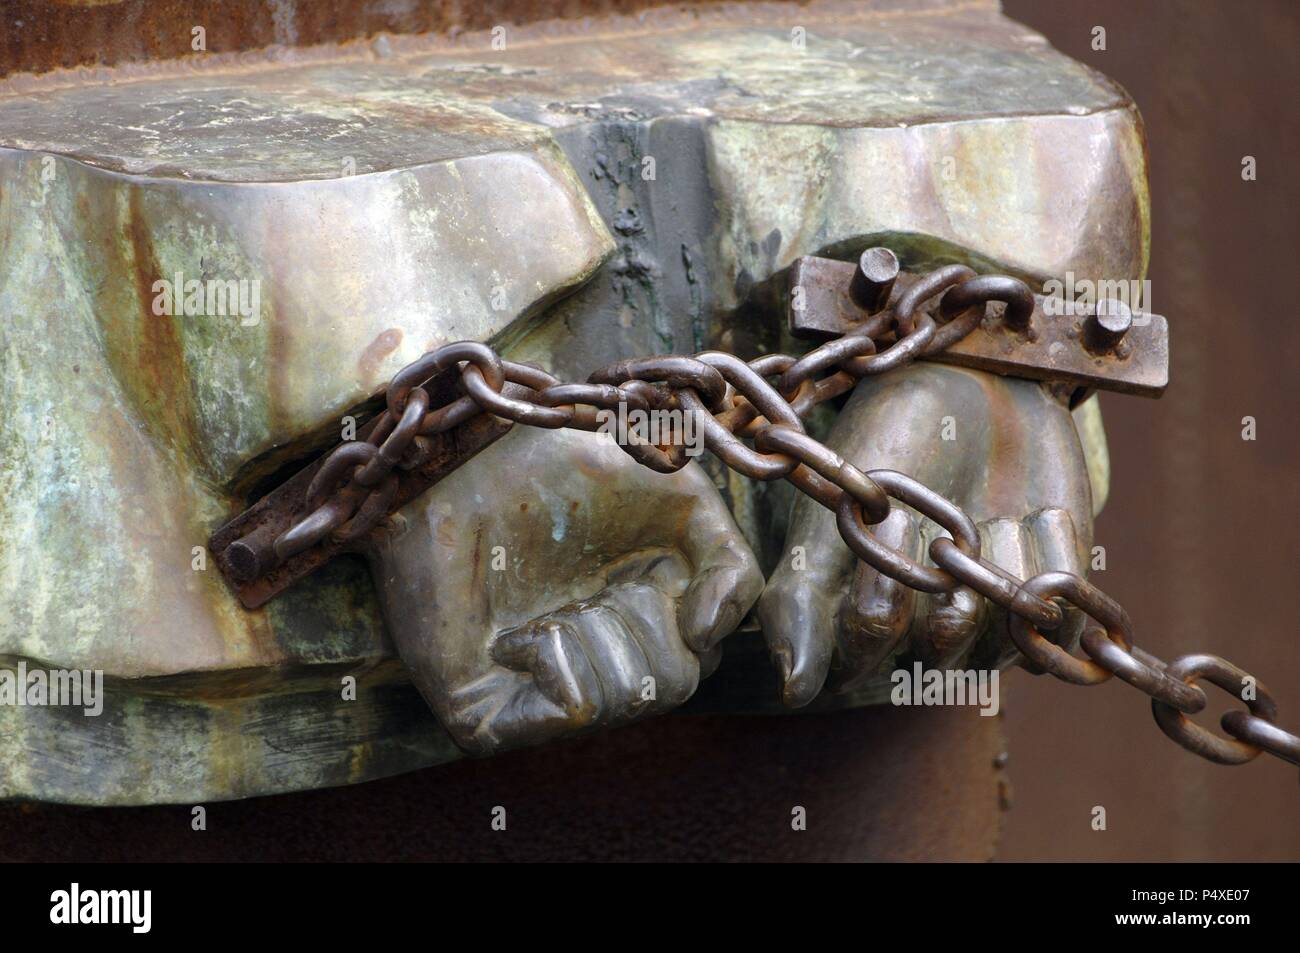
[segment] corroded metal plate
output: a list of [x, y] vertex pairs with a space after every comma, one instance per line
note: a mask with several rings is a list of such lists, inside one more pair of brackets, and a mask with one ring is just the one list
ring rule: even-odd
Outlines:
[[[1142, 312], [1132, 313], [1132, 325], [1116, 348], [1098, 354], [1083, 345], [1086, 315], [1048, 313], [1046, 296], [1035, 294], [1030, 337], [1008, 327], [1001, 321], [1002, 306], [990, 305], [983, 324], [962, 340], [941, 352], [926, 356], [926, 360], [973, 368], [996, 374], [1070, 383], [1083, 388], [1100, 389], [1140, 396], [1159, 397], [1167, 386], [1169, 357], [1168, 324], [1163, 316]], [[792, 334], [798, 337], [829, 338], [852, 332], [868, 315], [854, 303], [847, 291], [856, 266], [852, 263], [809, 256], [797, 260], [791, 268], [788, 321]], [[895, 285], [895, 298], [916, 281], [915, 275], [901, 274]]]
[[[231, 546], [238, 541], [259, 540], [268, 551], [274, 539], [303, 517], [306, 490], [328, 454], [324, 455], [217, 530], [207, 544], [218, 568], [245, 608], [257, 609], [292, 584], [317, 570], [340, 552], [366, 550], [374, 533], [384, 532], [383, 522], [368, 534], [347, 543], [327, 539], [265, 572], [260, 572], [247, 579], [231, 559]], [[395, 470], [399, 480], [393, 510], [405, 505], [510, 430], [512, 422], [482, 413], [450, 431], [428, 435], [433, 449], [425, 464], [410, 470]], [[423, 386], [430, 394], [430, 406], [442, 406], [456, 398], [457, 369], [449, 368]], [[358, 431], [358, 439], [366, 440], [379, 421], [377, 416]]]

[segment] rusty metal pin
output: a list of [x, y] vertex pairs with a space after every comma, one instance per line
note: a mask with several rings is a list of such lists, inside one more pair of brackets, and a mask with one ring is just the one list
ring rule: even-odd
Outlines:
[[1111, 298], [1100, 301], [1085, 319], [1083, 330], [1083, 344], [1089, 351], [1098, 354], [1104, 354], [1114, 349], [1132, 326], [1133, 319], [1131, 309], [1120, 299]]
[[849, 294], [853, 301], [870, 315], [881, 311], [888, 302], [900, 270], [900, 264], [895, 254], [887, 248], [878, 246], [866, 249], [860, 257], [849, 286]]
[[280, 560], [275, 552], [274, 543], [280, 532], [279, 527], [271, 523], [267, 523], [230, 544], [225, 551], [225, 557], [228, 561], [231, 573], [238, 581], [247, 582], [265, 574], [279, 564]]

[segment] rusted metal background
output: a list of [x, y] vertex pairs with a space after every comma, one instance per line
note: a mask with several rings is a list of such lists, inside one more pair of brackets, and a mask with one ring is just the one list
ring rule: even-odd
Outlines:
[[[298, 0], [252, 3], [223, 0], [6, 0], [0, 22], [0, 75], [171, 59], [193, 54], [191, 28], [203, 24], [208, 53], [234, 53], [274, 46], [297, 47], [367, 38], [379, 34], [441, 33], [451, 40], [460, 32], [492, 29], [496, 25], [523, 25], [551, 19], [629, 15], [658, 7], [677, 6], [670, 0], [478, 0], [431, 0], [391, 3], [341, 3]], [[698, 0], [692, 5], [722, 8], [732, 5], [712, 0]]]
[[[1172, 318], [1170, 387], [1158, 403], [1102, 394], [1112, 465], [1111, 497], [1097, 524], [1097, 541], [1107, 547], [1107, 569], [1095, 579], [1128, 609], [1148, 648], [1160, 654], [1193, 644], [1251, 664], [1276, 666], [1269, 687], [1279, 699], [1300, 699], [1300, 669], [1295, 620], [1295, 561], [1298, 385], [1295, 365], [1300, 342], [1288, 280], [1300, 238], [1294, 211], [1300, 201], [1293, 165], [1298, 143], [1295, 121], [1273, 112], [1278, 90], [1295, 88], [1300, 69], [1300, 12], [1293, 3], [1133, 4], [1118, 0], [1065, 4], [1004, 0], [1006, 14], [1044, 33], [1057, 48], [1119, 81], [1134, 96], [1146, 123], [1152, 201], [1151, 283], [1154, 310]], [[1296, 771], [1282, 763], [1252, 765], [1252, 778], [1162, 749], [1167, 743], [1143, 705], [1114, 686], [1062, 695], [1060, 686], [1026, 676], [1008, 680], [1007, 723], [1015, 796], [999, 855], [1004, 860], [1295, 860], [1300, 857]], [[1088, 824], [1094, 804], [1107, 807], [1108, 831], [1095, 833]], [[1258, 159], [1258, 181], [1243, 182], [1240, 163], [1247, 154]], [[1249, 414], [1258, 420], [1258, 441], [1243, 442], [1241, 419]], [[1095, 24], [1107, 27], [1107, 51], [1090, 49]], [[1217, 729], [1220, 702], [1196, 720]]]

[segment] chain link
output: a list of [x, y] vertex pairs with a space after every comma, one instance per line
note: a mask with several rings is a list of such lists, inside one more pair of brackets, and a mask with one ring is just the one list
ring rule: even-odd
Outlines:
[[[1155, 720], [1165, 734], [1184, 748], [1219, 764], [1242, 764], [1263, 752], [1300, 766], [1300, 738], [1277, 727], [1277, 705], [1262, 684], [1232, 663], [1213, 655], [1189, 654], [1166, 663], [1130, 644], [1131, 623], [1123, 609], [1093, 584], [1074, 574], [1052, 571], [1023, 580], [982, 558], [974, 523], [960, 507], [907, 475], [888, 470], [863, 471], [805, 432], [802, 419], [817, 405], [850, 391], [862, 377], [890, 371], [955, 344], [981, 324], [990, 301], [1006, 304], [1002, 320], [1032, 337], [1033, 293], [1023, 281], [1005, 276], [978, 276], [967, 266], [951, 265], [924, 275], [884, 310], [864, 320], [858, 328], [803, 355], [768, 354], [748, 362], [722, 351], [625, 359], [591, 374], [587, 383], [564, 383], [539, 368], [505, 360], [487, 345], [462, 341], [431, 351], [397, 373], [386, 390], [386, 409], [367, 441], [343, 443], [326, 458], [307, 489], [305, 516], [275, 540], [275, 553], [282, 561], [328, 538], [342, 543], [368, 533], [388, 515], [398, 486], [394, 469], [418, 467], [428, 455], [428, 436], [453, 429], [482, 412], [538, 428], [597, 430], [599, 410], [676, 410], [696, 416], [707, 448], [735, 471], [760, 481], [785, 480], [835, 514], [839, 532], [855, 555], [885, 575], [919, 591], [943, 594], [964, 586], [1008, 611], [1010, 634], [1029, 667], [1073, 684], [1094, 685], [1116, 676], [1150, 697]], [[931, 568], [881, 543], [869, 529], [888, 517], [892, 497], [910, 506], [949, 532], [930, 545]], [[658, 444], [630, 441], [619, 445], [642, 465], [669, 474], [688, 463], [684, 443], [672, 432]], [[1244, 700], [1248, 711], [1230, 711], [1221, 718], [1225, 739], [1189, 719], [1207, 706], [1202, 679]], [[433, 410], [421, 385], [436, 373], [458, 365], [465, 395]], [[1062, 627], [1062, 603], [1087, 615], [1080, 659], [1042, 633]], [[507, 382], [527, 387], [530, 396], [516, 398], [502, 393]], [[941, 295], [935, 316], [923, 305]]]

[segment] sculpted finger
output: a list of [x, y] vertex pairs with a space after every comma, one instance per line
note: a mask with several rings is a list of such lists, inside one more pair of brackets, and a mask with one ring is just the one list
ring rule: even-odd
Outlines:
[[[960, 586], [949, 592], [926, 594], [918, 597], [922, 609], [918, 612], [913, 645], [922, 661], [929, 667], [946, 668], [958, 663], [972, 648], [985, 615], [985, 602], [972, 588]], [[930, 545], [937, 537], [949, 535], [933, 521], [925, 520], [922, 526], [922, 550], [928, 558]]]
[[833, 628], [837, 601], [819, 587], [811, 586], [795, 575], [768, 586], [759, 602], [758, 615], [774, 663], [781, 678], [783, 704], [793, 708], [802, 707], [812, 701], [822, 689], [828, 673], [833, 649]]
[[556, 619], [544, 618], [500, 634], [493, 643], [491, 654], [495, 661], [513, 671], [529, 674], [537, 693], [561, 708], [571, 727], [582, 727], [594, 721], [601, 707], [603, 696], [600, 680], [570, 624]]
[[[917, 595], [916, 591], [881, 573], [866, 563], [858, 561], [852, 575], [852, 581], [841, 608], [837, 630], [837, 650], [828, 682], [832, 691], [849, 692], [868, 677], [899, 645], [911, 626]], [[920, 556], [922, 546], [918, 516], [904, 507], [894, 507], [885, 520], [870, 529], [880, 541], [914, 559]]]
[[812, 701], [826, 682], [834, 647], [838, 608], [856, 561], [839, 536], [833, 515], [809, 499], [799, 499], [794, 506], [785, 554], [758, 603], [758, 617], [774, 662], [781, 677], [783, 703], [790, 707], [800, 707]]
[[[1017, 519], [994, 519], [978, 525], [983, 557], [1016, 577], [1026, 580], [1039, 571], [1028, 529]], [[978, 661], [980, 667], [1004, 667], [1017, 657], [1018, 651], [1011, 639], [1005, 609], [995, 605], [987, 605], [987, 624], [974, 652], [974, 659]]]
[[705, 653], [714, 647], [726, 636], [736, 629], [763, 590], [763, 577], [753, 556], [746, 551], [743, 557], [725, 548], [717, 553], [719, 563], [703, 570], [693, 579], [678, 606], [677, 619], [682, 639], [697, 653]]
[[487, 755], [517, 747], [532, 745], [561, 737], [575, 728], [574, 723], [568, 710], [545, 696], [529, 677], [516, 672], [499, 669], [482, 677], [470, 686], [471, 693], [478, 693], [482, 682], [498, 682], [474, 704], [462, 704], [460, 692], [452, 696], [452, 718], [447, 726], [457, 744], [471, 754]]
[[627, 703], [619, 703], [625, 714], [635, 716], [651, 710], [665, 710], [681, 704], [691, 697], [698, 685], [701, 665], [699, 658], [683, 640], [675, 621], [675, 600], [654, 586], [641, 584], [623, 584], [602, 590], [595, 598], [617, 617], [643, 660], [641, 667], [631, 672], [632, 678], [623, 680], [618, 690]]
[[[469, 683], [456, 689], [449, 694], [445, 708], [441, 713], [442, 719], [458, 745], [467, 750], [483, 754], [489, 753], [501, 744], [502, 738], [486, 726], [509, 702], [530, 678], [520, 673], [494, 666], [490, 671]], [[534, 691], [542, 703], [548, 706], [547, 718], [563, 718], [564, 709]]]
[[757, 560], [715, 489], [700, 472], [702, 487], [698, 502], [685, 526], [681, 546], [693, 567], [694, 575], [678, 605], [677, 620], [682, 639], [697, 653], [706, 653], [738, 627], [763, 590], [764, 580]]
[[641, 693], [644, 682], [650, 675], [650, 663], [623, 615], [607, 601], [608, 591], [603, 591], [589, 600], [582, 600], [557, 612], [556, 616], [566, 621], [577, 635], [601, 685], [602, 704], [595, 721], [602, 725], [617, 724], [634, 718], [643, 706]]
[[[1047, 508], [1030, 515], [1025, 521], [1034, 548], [1038, 572], [1062, 571], [1086, 577], [1086, 562], [1071, 514], [1063, 508]], [[1072, 651], [1077, 645], [1086, 622], [1086, 616], [1079, 610], [1071, 606], [1066, 609], [1063, 623], [1059, 632], [1044, 632], [1046, 637]]]
[[469, 752], [480, 755], [557, 738], [592, 723], [601, 705], [600, 687], [571, 630], [556, 620], [537, 621], [501, 634], [493, 644], [491, 654], [498, 664], [482, 675], [450, 692], [439, 715], [458, 745]]
[[717, 669], [721, 662], [723, 655], [723, 649], [719, 643], [699, 657], [699, 680], [703, 681], [712, 675]]

